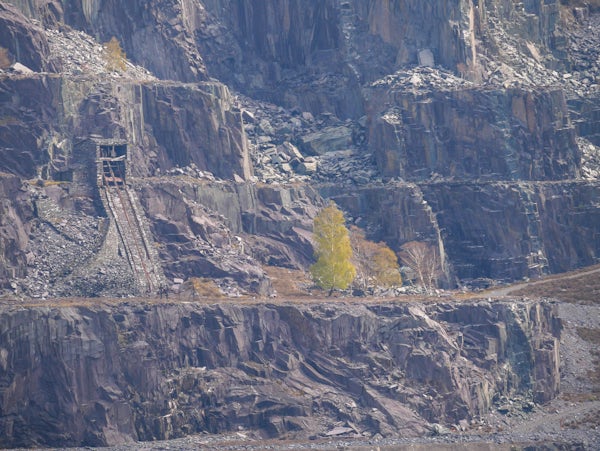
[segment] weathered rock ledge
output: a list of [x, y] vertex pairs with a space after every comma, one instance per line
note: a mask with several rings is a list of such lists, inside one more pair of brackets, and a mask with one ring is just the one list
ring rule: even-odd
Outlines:
[[336, 432], [352, 435], [413, 436], [426, 434], [433, 424], [466, 425], [485, 414], [497, 400], [520, 399], [523, 410], [556, 397], [559, 386], [558, 336], [561, 328], [553, 303], [526, 301], [472, 301], [464, 303], [385, 303], [351, 304], [345, 302], [310, 304], [164, 304], [129, 302], [111, 305], [24, 308], [10, 303], [0, 308], [0, 447], [33, 446], [101, 445], [178, 437], [201, 431], [212, 433], [253, 429], [268, 437], [304, 438]]

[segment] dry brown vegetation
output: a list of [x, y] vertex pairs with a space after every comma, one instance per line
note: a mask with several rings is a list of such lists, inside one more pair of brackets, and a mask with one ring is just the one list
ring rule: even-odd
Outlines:
[[[587, 375], [591, 383], [592, 391], [591, 398], [596, 400], [600, 398], [600, 329], [584, 328], [577, 328], [578, 335], [584, 340], [594, 344], [597, 348], [592, 353], [594, 361], [594, 369], [589, 371]], [[596, 418], [596, 424], [600, 423], [600, 419]]]
[[598, 266], [585, 268], [576, 272], [552, 276], [546, 280], [530, 284], [518, 290], [511, 292], [511, 294], [524, 296], [554, 298], [570, 303], [595, 304], [600, 303], [600, 265]]
[[8, 50], [6, 48], [0, 47], [0, 69], [6, 69], [10, 67], [12, 63], [9, 54]]
[[270, 266], [263, 267], [263, 268], [271, 280], [272, 285], [279, 297], [305, 297], [308, 295], [307, 288], [314, 284], [312, 281], [304, 271], [278, 267]]
[[218, 287], [212, 279], [192, 277], [185, 283], [181, 294], [188, 294], [192, 298], [200, 297], [205, 298], [220, 298], [223, 296], [221, 292]]
[[112, 37], [111, 40], [104, 45], [106, 53], [105, 57], [106, 59], [106, 65], [108, 70], [114, 72], [123, 72], [127, 70], [126, 61], [126, 55], [122, 48], [121, 49], [120, 42], [114, 37]]
[[598, 426], [600, 422], [600, 411], [591, 411], [579, 416], [565, 420], [562, 424], [563, 428], [576, 429], [586, 427], [593, 428]]

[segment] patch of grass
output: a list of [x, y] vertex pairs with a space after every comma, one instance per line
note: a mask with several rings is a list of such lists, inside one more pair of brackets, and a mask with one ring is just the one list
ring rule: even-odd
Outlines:
[[600, 0], [561, 0], [561, 4], [567, 7], [584, 7], [589, 6], [591, 11], [596, 11], [600, 10]]
[[33, 186], [43, 187], [50, 186], [56, 186], [67, 185], [72, 182], [62, 181], [50, 180], [34, 179], [33, 179], [25, 181], [30, 185]]
[[223, 296], [219, 288], [212, 279], [201, 278], [193, 277], [189, 279], [184, 288], [190, 290], [192, 296], [215, 298], [220, 298]]
[[16, 117], [8, 115], [7, 115], [0, 117], [0, 126], [5, 126], [16, 125], [20, 124], [20, 122]]
[[0, 47], [0, 69], [6, 69], [10, 67], [12, 63], [8, 49], [4, 48], [5, 47]]
[[590, 393], [588, 392], [584, 393], [562, 392], [559, 397], [563, 400], [574, 403], [580, 403], [596, 401], [600, 399], [597, 393]]
[[600, 329], [595, 329], [583, 327], [577, 328], [577, 333], [583, 340], [588, 341], [595, 344], [600, 345]]

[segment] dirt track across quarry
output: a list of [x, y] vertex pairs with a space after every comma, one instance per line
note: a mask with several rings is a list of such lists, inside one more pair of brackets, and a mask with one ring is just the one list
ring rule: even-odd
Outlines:
[[[583, 285], [581, 288], [586, 292], [586, 298], [581, 300], [585, 302], [593, 300], [588, 296], [596, 294], [592, 290], [585, 289], [585, 286], [597, 286], [600, 279], [600, 264], [570, 272], [551, 276], [537, 280], [514, 284], [499, 288], [487, 291], [483, 294], [493, 298], [506, 296], [511, 294], [522, 295], [552, 297], [556, 297], [560, 299], [565, 296], [567, 291], [576, 293], [577, 280], [581, 281]], [[556, 286], [560, 286], [559, 290], [565, 290], [561, 293], [553, 290]]]

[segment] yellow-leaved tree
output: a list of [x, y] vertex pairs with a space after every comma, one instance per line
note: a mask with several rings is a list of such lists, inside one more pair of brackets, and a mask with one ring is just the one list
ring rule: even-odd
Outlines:
[[373, 264], [375, 275], [375, 280], [378, 285], [385, 287], [402, 286], [402, 279], [397, 257], [393, 250], [383, 243], [379, 243], [377, 243], [377, 250], [374, 256]]
[[350, 226], [350, 237], [353, 254], [353, 262], [357, 271], [357, 276], [355, 281], [355, 285], [364, 291], [371, 287], [377, 286], [382, 287], [402, 286], [402, 280], [396, 254], [383, 242], [376, 243], [366, 239], [364, 231], [356, 226]]
[[114, 72], [124, 72], [126, 69], [126, 55], [120, 45], [119, 41], [113, 36], [110, 41], [105, 44], [104, 45], [106, 53], [106, 66], [107, 70]]
[[343, 214], [337, 207], [334, 202], [330, 201], [329, 205], [321, 210], [314, 219], [313, 230], [315, 246], [315, 254], [317, 261], [310, 269], [311, 275], [318, 286], [329, 291], [330, 296], [334, 289], [346, 289], [354, 279], [356, 272], [355, 268], [351, 261], [352, 257], [352, 249], [348, 232]]

